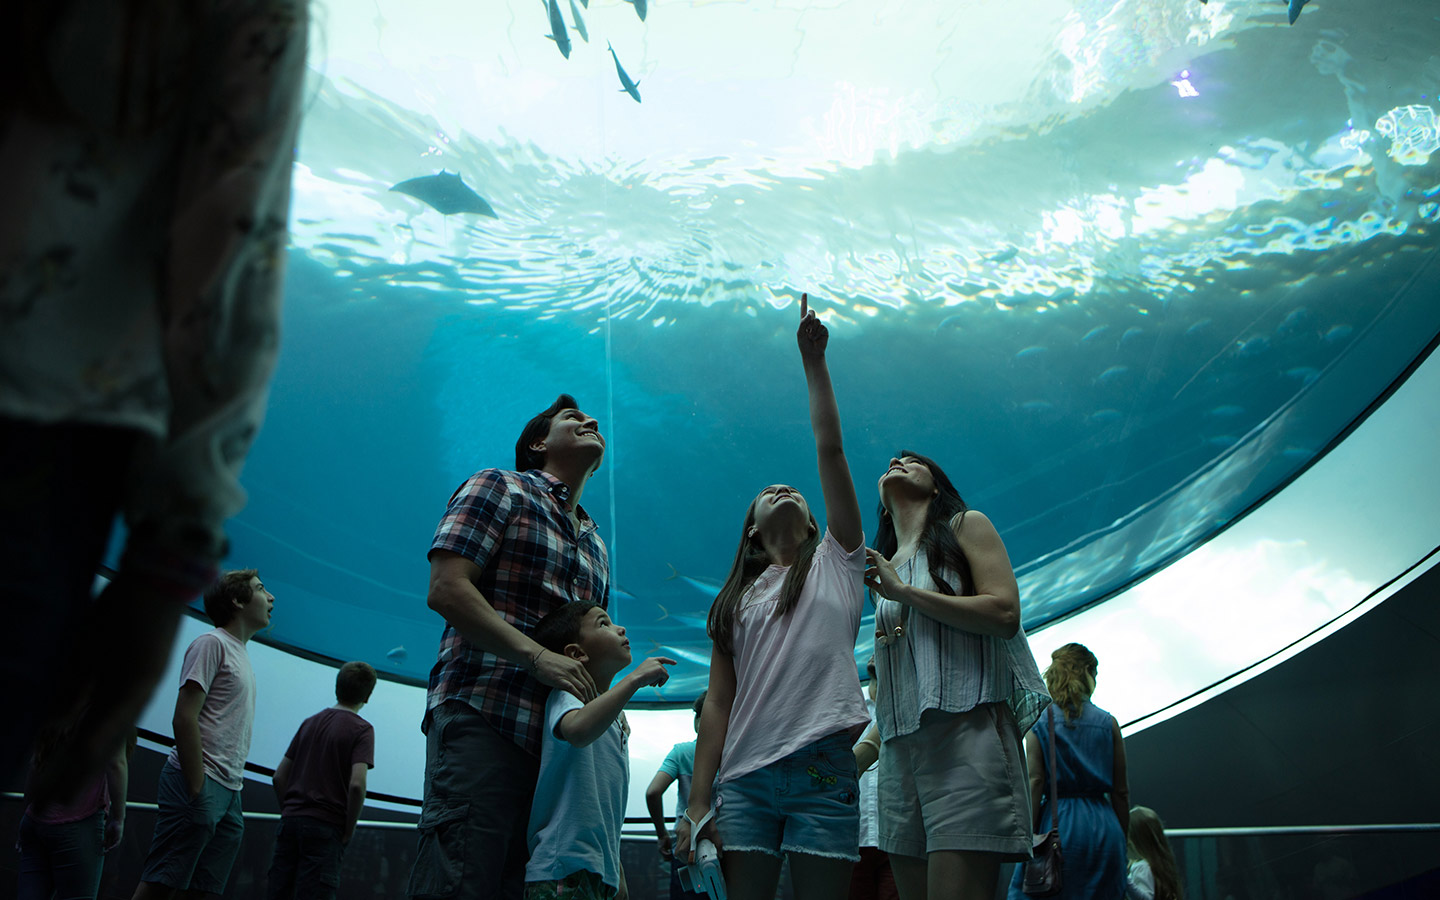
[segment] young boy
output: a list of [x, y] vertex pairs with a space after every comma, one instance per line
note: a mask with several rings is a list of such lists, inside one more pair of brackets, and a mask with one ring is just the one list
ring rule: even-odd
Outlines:
[[339, 669], [336, 681], [337, 704], [303, 721], [272, 778], [282, 811], [267, 888], [268, 898], [331, 900], [337, 891], [341, 857], [352, 836], [365, 801], [367, 772], [374, 764], [374, 731], [372, 725], [357, 714], [370, 697], [377, 680], [375, 669], [363, 662], [348, 662]]
[[151, 847], [133, 900], [169, 898], [182, 891], [190, 896], [223, 894], [245, 828], [240, 808], [244, 765], [249, 751], [255, 707], [255, 681], [245, 645], [253, 635], [269, 625], [275, 597], [266, 590], [255, 569], [225, 572], [204, 594], [204, 608], [217, 628], [196, 638], [185, 652], [173, 722], [176, 743], [159, 776], [157, 817]]
[[622, 709], [640, 687], [664, 685], [673, 659], [652, 656], [612, 688], [611, 682], [632, 660], [625, 629], [613, 623], [603, 608], [587, 602], [569, 602], [544, 617], [537, 625], [533, 637], [545, 650], [581, 662], [594, 682], [598, 696], [586, 703], [567, 691], [553, 690], [547, 699], [540, 768], [527, 836], [530, 859], [526, 869], [525, 900], [606, 900], [628, 896], [620, 857], [620, 837], [628, 791], [628, 727]]
[[[675, 859], [672, 850], [672, 835], [665, 819], [663, 808], [663, 795], [672, 782], [677, 784], [676, 820], [688, 807], [688, 799], [694, 764], [695, 740], [675, 744], [667, 755], [646, 790], [646, 802], [657, 836], [658, 849], [662, 858], [669, 862], [671, 870], [670, 889], [670, 900], [696, 900], [704, 895], [682, 889], [679, 879], [680, 863]], [[703, 690], [692, 706], [694, 717], [693, 724], [697, 733], [706, 694]]]

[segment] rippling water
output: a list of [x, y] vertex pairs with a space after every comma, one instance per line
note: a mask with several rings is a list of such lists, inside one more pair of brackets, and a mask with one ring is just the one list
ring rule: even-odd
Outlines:
[[[312, 95], [298, 162], [286, 343], [269, 422], [246, 473], [253, 501], [234, 528], [236, 560], [260, 565], [277, 591], [275, 639], [419, 678], [429, 669], [440, 624], [424, 607], [425, 547], [447, 496], [476, 467], [509, 464], [518, 427], [563, 389], [602, 419], [610, 454], [583, 499], [614, 551], [618, 619], [636, 635], [688, 658], [663, 697], [683, 700], [703, 683], [703, 614], [731, 559], [745, 505], [763, 483], [790, 480], [819, 502], [793, 331], [798, 293], [805, 289], [832, 329], [831, 358], [852, 466], [867, 510], [885, 459], [903, 445], [938, 458], [971, 504], [995, 519], [1021, 576], [1027, 628], [1093, 601], [1196, 544], [1306, 466], [1408, 365], [1440, 328], [1435, 232], [1439, 197], [1440, 11], [1424, 1], [1311, 4], [1292, 28], [1277, 6], [1237, 2], [870, 4], [657, 3], [641, 24], [627, 5], [594, 1], [568, 61], [547, 40], [539, 3], [467, 12], [475, 43], [432, 30], [433, 57], [399, 14], [374, 3], [332, 4], [317, 47]], [[460, 173], [498, 216], [442, 215], [389, 186], [443, 170]], [[607, 39], [641, 83], [641, 105], [618, 92]]]

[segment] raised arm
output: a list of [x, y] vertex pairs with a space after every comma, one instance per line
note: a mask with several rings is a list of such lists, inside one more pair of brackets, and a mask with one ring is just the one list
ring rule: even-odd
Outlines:
[[839, 413], [825, 357], [828, 340], [828, 329], [808, 306], [808, 294], [802, 294], [800, 323], [797, 338], [807, 382], [812, 429], [816, 444], [818, 468], [826, 509], [826, 527], [847, 552], [857, 550], [864, 542], [860, 510], [854, 485], [844, 453]]
[[970, 565], [976, 594], [959, 596], [916, 588], [900, 579], [889, 560], [873, 549], [867, 549], [868, 570], [866, 576], [867, 585], [886, 598], [912, 607], [941, 622], [966, 631], [1007, 639], [1018, 633], [1020, 621], [1020, 606], [1017, 582], [1002, 540], [990, 520], [980, 512], [969, 510], [952, 521], [952, 528]]
[[473, 562], [458, 554], [442, 549], [431, 553], [431, 569], [427, 603], [473, 645], [524, 667], [542, 684], [567, 691], [586, 703], [596, 696], [594, 681], [581, 662], [547, 650], [504, 619], [476, 587], [482, 570]]
[[569, 711], [560, 720], [558, 727], [559, 737], [577, 747], [587, 746], [603, 735], [621, 714], [625, 706], [640, 688], [663, 685], [668, 678], [666, 666], [675, 665], [677, 660], [665, 657], [652, 657], [645, 660], [616, 685], [585, 704], [582, 708]]
[[[712, 646], [708, 688], [697, 735], [695, 759], [687, 811], [690, 818], [697, 822], [708, 812], [713, 804], [713, 785], [719, 769], [736, 688], [736, 678], [733, 657]], [[691, 840], [689, 823], [682, 817], [676, 827], [676, 850], [682, 863], [692, 863], [695, 840]], [[701, 833], [700, 837], [707, 837], [721, 846], [712, 820]]]

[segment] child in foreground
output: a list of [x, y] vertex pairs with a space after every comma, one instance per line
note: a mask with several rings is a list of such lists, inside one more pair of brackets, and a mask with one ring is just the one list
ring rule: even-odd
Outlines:
[[663, 685], [675, 660], [663, 657], [648, 658], [611, 688], [614, 677], [630, 664], [632, 657], [624, 628], [613, 623], [603, 608], [588, 602], [570, 602], [550, 613], [537, 624], [533, 638], [547, 650], [582, 662], [597, 687], [597, 696], [587, 704], [568, 692], [554, 689], [547, 700], [540, 768], [527, 836], [530, 859], [526, 869], [525, 900], [625, 900], [628, 894], [620, 858], [620, 838], [629, 786], [628, 727], [622, 709], [642, 687]]

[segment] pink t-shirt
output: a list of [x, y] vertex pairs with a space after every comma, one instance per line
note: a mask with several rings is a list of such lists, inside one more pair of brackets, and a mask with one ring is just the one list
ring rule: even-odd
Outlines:
[[[180, 683], [194, 682], [207, 693], [199, 717], [204, 774], [231, 790], [239, 791], [243, 786], [244, 764], [250, 748], [255, 710], [255, 680], [245, 644], [221, 627], [196, 637], [185, 652]], [[176, 767], [180, 766], [177, 750], [172, 749], [168, 762]]]
[[763, 571], [741, 600], [734, 625], [736, 688], [717, 782], [724, 782], [755, 771], [823, 737], [847, 729], [855, 739], [870, 719], [859, 682], [854, 652], [862, 611], [865, 556], [863, 545], [848, 554], [827, 530], [812, 560], [811, 569], [794, 610], [782, 618], [773, 616], [789, 567], [773, 565]]

